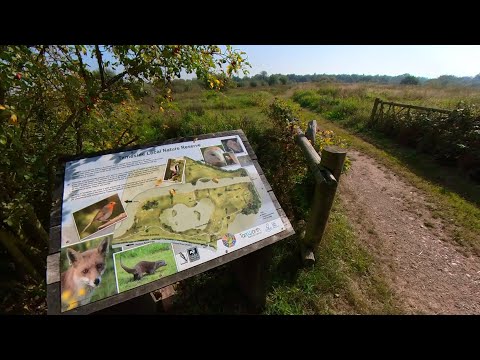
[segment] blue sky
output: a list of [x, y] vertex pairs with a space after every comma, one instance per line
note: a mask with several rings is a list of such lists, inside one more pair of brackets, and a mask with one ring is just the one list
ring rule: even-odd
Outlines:
[[[474, 76], [480, 73], [480, 45], [474, 45], [234, 45], [233, 47], [245, 51], [252, 66], [250, 70], [250, 76], [265, 71], [269, 74], [278, 73], [287, 74], [291, 73], [300, 74], [336, 74], [397, 75], [408, 73], [413, 75], [434, 78], [441, 75]], [[96, 61], [91, 59], [86, 62], [96, 68]]]
[[252, 65], [251, 74], [255, 74], [264, 71], [271, 73], [319, 74], [323, 73], [332, 74], [400, 75], [405, 73], [432, 78], [442, 75], [469, 76], [474, 76], [480, 73], [480, 46], [440, 45], [290, 45], [236, 45], [235, 48], [241, 49], [246, 52]]

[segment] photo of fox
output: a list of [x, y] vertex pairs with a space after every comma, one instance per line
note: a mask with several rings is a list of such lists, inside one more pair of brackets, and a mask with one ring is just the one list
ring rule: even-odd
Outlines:
[[110, 247], [112, 235], [106, 237], [94, 239], [89, 241], [62, 249], [61, 264], [62, 271], [61, 276], [61, 294], [62, 312], [78, 307], [99, 299], [110, 296], [116, 293], [116, 290], [113, 267], [113, 262], [111, 258], [111, 249]]

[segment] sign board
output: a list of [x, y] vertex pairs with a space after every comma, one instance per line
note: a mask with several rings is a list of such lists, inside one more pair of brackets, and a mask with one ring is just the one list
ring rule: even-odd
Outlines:
[[279, 207], [275, 204], [255, 163], [243, 132], [235, 131], [218, 135], [163, 145], [113, 153], [69, 161], [65, 165], [61, 211], [59, 273], [60, 290], [56, 293], [62, 313], [120, 294], [161, 279], [178, 278], [178, 274], [228, 255], [285, 231], [291, 225], [282, 218]]

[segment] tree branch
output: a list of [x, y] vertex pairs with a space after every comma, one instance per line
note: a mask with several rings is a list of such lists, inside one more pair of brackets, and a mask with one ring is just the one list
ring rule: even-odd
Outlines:
[[96, 56], [99, 68], [100, 77], [101, 79], [102, 89], [104, 89], [106, 85], [105, 82], [104, 72], [102, 56], [98, 45], [95, 45], [95, 48]]
[[68, 127], [72, 125], [78, 115], [80, 111], [77, 108], [77, 110], [73, 112], [61, 126], [58, 130], [54, 137], [54, 142], [50, 143], [46, 150], [46, 154], [52, 153], [52, 151], [56, 145], [60, 142], [65, 132], [68, 128]]
[[116, 147], [118, 147], [121, 141], [126, 133], [131, 130], [132, 127], [131, 126], [129, 127], [123, 131], [123, 132], [119, 138], [116, 142]]
[[32, 264], [24, 255], [21, 251], [16, 245], [16, 238], [12, 235], [6, 231], [0, 229], [0, 242], [11, 256], [15, 263], [16, 263], [21, 267], [28, 273], [34, 277], [38, 281], [43, 281], [43, 279], [38, 273], [35, 268]]
[[98, 230], [100, 230], [109, 226], [118, 221], [123, 219], [127, 217], [127, 214], [124, 212], [114, 218], [103, 224], [98, 227]]
[[121, 147], [125, 147], [138, 140], [139, 138], [140, 137], [136, 136], [135, 137], [126, 143], [121, 145]]
[[85, 81], [85, 82], [87, 86], [87, 91], [88, 89], [88, 83], [89, 85], [88, 77], [86, 73], [81, 55], [79, 49], [77, 45], [75, 45], [75, 51], [80, 64], [80, 72]]

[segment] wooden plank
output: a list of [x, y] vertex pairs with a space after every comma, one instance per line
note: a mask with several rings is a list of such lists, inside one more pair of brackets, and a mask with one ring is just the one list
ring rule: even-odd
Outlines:
[[[281, 240], [296, 233], [295, 232], [285, 215], [282, 220], [289, 223], [286, 230], [248, 246], [237, 250], [189, 269], [177, 273], [119, 294], [73, 309], [61, 314], [88, 314], [105, 308], [146, 294], [185, 279], [199, 274], [232, 261], [246, 255], [256, 251]], [[48, 310], [49, 313], [53, 313], [56, 310], [60, 311], [60, 282], [47, 285], [48, 297], [51, 301], [55, 300], [57, 302], [49, 303], [49, 307], [53, 305], [54, 308]], [[50, 291], [56, 291], [56, 298], [51, 297]]]
[[372, 110], [370, 117], [370, 123], [373, 123], [375, 119], [375, 117], [377, 110], [378, 105], [381, 100], [379, 98], [375, 98], [374, 104]]
[[397, 103], [393, 102], [389, 102], [381, 101], [381, 103], [391, 106], [398, 106], [407, 108], [420, 110], [427, 111], [432, 111], [441, 113], [448, 114], [452, 113], [452, 110], [448, 110], [444, 109], [433, 108], [418, 106], [406, 104]]
[[46, 281], [47, 285], [50, 284], [61, 281], [60, 280], [60, 252], [57, 253], [52, 255], [47, 256], [47, 262]]
[[316, 142], [317, 124], [316, 120], [313, 120], [308, 122], [307, 129], [305, 133], [306, 138], [309, 140], [313, 147], [315, 147]]
[[261, 178], [267, 192], [272, 190], [272, 188], [268, 181], [264, 175], [260, 175], [260, 179]]
[[60, 282], [56, 282], [47, 285], [47, 314], [50, 315], [54, 315], [61, 314]]
[[319, 155], [300, 128], [297, 129], [296, 142], [297, 142], [306, 158], [307, 162], [309, 166], [312, 170], [320, 163], [321, 159], [320, 155]]
[[252, 162], [257, 171], [259, 175], [264, 175], [264, 173], [257, 160], [253, 160]]
[[269, 191], [268, 193], [275, 207], [276, 210], [281, 209], [281, 206], [273, 191]]
[[343, 166], [346, 156], [347, 151], [344, 149], [337, 146], [327, 146], [322, 150], [321, 165], [322, 166], [330, 171], [334, 177], [335, 181], [339, 182], [340, 177]]
[[252, 312], [258, 313], [262, 311], [266, 305], [267, 289], [267, 283], [269, 276], [269, 272], [268, 270], [272, 260], [273, 255], [272, 246], [268, 246], [232, 262], [232, 269], [240, 288], [248, 300]]
[[239, 136], [243, 143], [248, 154], [252, 160], [256, 160], [257, 158], [257, 157], [249, 141], [246, 137], [242, 130], [238, 130], [240, 131], [236, 134]]
[[49, 233], [50, 240], [49, 245], [49, 254], [53, 254], [59, 251], [60, 251], [61, 245], [61, 225], [57, 225], [52, 227], [51, 226]]

